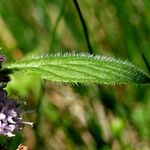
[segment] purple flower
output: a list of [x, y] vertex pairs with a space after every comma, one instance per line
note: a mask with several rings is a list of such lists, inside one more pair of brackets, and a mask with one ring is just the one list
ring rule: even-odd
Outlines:
[[0, 62], [2, 62], [6, 59], [4, 57], [0, 55]]
[[11, 137], [15, 136], [14, 132], [21, 129], [25, 125], [23, 124], [28, 124], [32, 126], [34, 124], [30, 122], [23, 122], [23, 117], [22, 119], [23, 113], [23, 112], [20, 106], [17, 102], [16, 100], [12, 99], [7, 97], [7, 93], [4, 89], [7, 85], [7, 84], [10, 80], [9, 74], [12, 73], [12, 70], [2, 68], [2, 64], [5, 60], [5, 58], [4, 57], [0, 55], [0, 134], [5, 135], [9, 137]]
[[15, 136], [14, 131], [20, 130], [25, 125], [23, 124], [28, 124], [32, 126], [33, 124], [34, 123], [28, 122], [23, 122], [22, 116], [23, 112], [21, 109], [21, 108], [18, 104], [16, 100], [8, 98], [7, 96], [7, 92], [5, 90], [1, 90], [0, 93], [0, 134], [5, 135], [9, 137], [11, 137]]

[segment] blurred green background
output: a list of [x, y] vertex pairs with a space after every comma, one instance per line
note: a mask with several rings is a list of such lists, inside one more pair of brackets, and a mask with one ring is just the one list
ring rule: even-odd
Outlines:
[[[35, 121], [34, 127], [26, 126], [21, 133], [17, 133], [15, 138], [8, 138], [0, 135], [0, 149], [5, 150], [15, 150], [21, 142], [31, 150], [100, 150], [150, 150], [150, 89], [148, 85], [116, 85], [112, 86], [96, 85], [61, 85], [41, 80], [32, 76], [23, 75], [19, 73], [12, 77], [12, 81], [8, 85], [9, 96], [16, 98], [21, 102], [25, 101], [27, 104], [25, 107], [25, 121]], [[11, 62], [30, 54], [63, 53], [67, 52], [100, 54], [120, 58], [124, 60], [129, 60], [144, 70], [149, 74], [150, 68], [150, 0], [90, 0], [78, 1], [79, 6], [83, 16], [86, 26], [84, 26], [79, 14], [79, 9], [77, 9], [76, 0], [0, 0], [0, 47], [2, 47], [0, 54], [7, 56], [7, 62]]]

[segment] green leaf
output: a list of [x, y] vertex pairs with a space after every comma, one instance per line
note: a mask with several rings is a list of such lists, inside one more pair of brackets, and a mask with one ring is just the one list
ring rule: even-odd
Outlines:
[[140, 69], [136, 67], [127, 61], [123, 61], [108, 57], [100, 56], [96, 56], [81, 54], [67, 54], [63, 55], [57, 55], [39, 56], [29, 57], [15, 62], [7, 65], [7, 68], [16, 71], [21, 71], [25, 73], [36, 75], [42, 78], [56, 82], [75, 83], [97, 83], [101, 84], [132, 83], [150, 83], [150, 77], [147, 75]]

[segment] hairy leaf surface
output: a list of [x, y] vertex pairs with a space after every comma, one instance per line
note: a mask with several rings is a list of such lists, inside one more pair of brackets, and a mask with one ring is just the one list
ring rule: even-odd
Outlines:
[[21, 71], [29, 74], [33, 74], [45, 79], [56, 82], [75, 83], [97, 83], [101, 84], [132, 83], [150, 83], [150, 77], [143, 72], [143, 71], [127, 61], [123, 61], [108, 57], [101, 56], [97, 56], [78, 54], [67, 54], [65, 55], [58, 55], [36, 56], [23, 59], [7, 65], [7, 68], [16, 71]]

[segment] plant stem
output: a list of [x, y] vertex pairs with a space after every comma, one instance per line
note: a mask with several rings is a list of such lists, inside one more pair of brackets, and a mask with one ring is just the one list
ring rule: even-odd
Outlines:
[[150, 65], [147, 59], [144, 54], [144, 53], [141, 52], [141, 55], [146, 66], [150, 74]]
[[39, 135], [40, 131], [39, 127], [41, 116], [41, 105], [42, 101], [45, 91], [44, 85], [42, 84], [41, 83], [41, 88], [37, 103], [36, 111], [36, 115], [35, 124], [34, 131], [36, 140], [36, 144], [35, 147], [38, 148], [40, 142], [41, 145], [42, 141], [40, 137], [40, 133]]
[[84, 32], [87, 45], [88, 49], [90, 54], [93, 54], [92, 46], [91, 45], [88, 32], [86, 24], [81, 11], [78, 3], [77, 0], [73, 0], [73, 2], [74, 4], [80, 19]]

